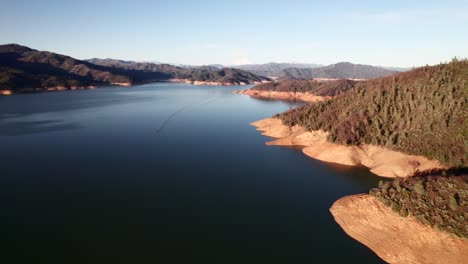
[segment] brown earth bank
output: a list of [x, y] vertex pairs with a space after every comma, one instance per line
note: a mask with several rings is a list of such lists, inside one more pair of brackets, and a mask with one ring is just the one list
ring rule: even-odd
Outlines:
[[13, 94], [12, 90], [4, 89], [6, 90], [0, 90], [0, 95], [12, 95]]
[[97, 87], [93, 85], [88, 85], [90, 86], [72, 86], [68, 87], [64, 86], [57, 86], [41, 88], [26, 88], [20, 89], [17, 91], [10, 90], [8, 89], [4, 90], [0, 90], [0, 96], [3, 95], [11, 95], [17, 93], [31, 93], [47, 91], [57, 91], [78, 90], [87, 90], [94, 89]]
[[57, 91], [74, 90], [81, 90], [90, 89], [94, 89], [97, 87], [95, 86], [73, 86], [69, 87], [61, 86], [54, 86], [56, 87], [41, 88], [37, 91], [45, 90], [50, 91]]
[[453, 235], [432, 228], [421, 223], [410, 217], [402, 217], [396, 213], [372, 196], [365, 194], [359, 194], [345, 197], [340, 199], [334, 203], [330, 210], [336, 221], [348, 235], [352, 237], [368, 247], [386, 262], [391, 263], [411, 264], [424, 263], [459, 264], [464, 263], [468, 263], [468, 240], [458, 238]]
[[133, 84], [129, 82], [115, 82], [110, 84], [116, 86], [120, 86], [129, 87], [133, 85]]
[[283, 125], [281, 119], [271, 118], [261, 120], [251, 123], [258, 131], [262, 131], [262, 135], [272, 137], [277, 139], [266, 143], [266, 145], [285, 146], [302, 146], [304, 154], [315, 159], [327, 162], [351, 166], [363, 165], [369, 168], [371, 172], [379, 176], [388, 178], [405, 177], [412, 175], [417, 171], [424, 171], [436, 168], [443, 168], [439, 161], [430, 160], [425, 157], [421, 156], [410, 155], [394, 151], [378, 146], [371, 145], [353, 146], [348, 146], [332, 143], [327, 140], [327, 133], [323, 131], [308, 131], [299, 126], [290, 127]]
[[235, 93], [240, 94], [245, 94], [255, 98], [273, 99], [286, 100], [298, 100], [311, 103], [314, 102], [327, 100], [332, 98], [332, 96], [317, 96], [313, 94], [308, 93], [296, 92], [284, 92], [272, 91], [268, 91], [254, 90], [249, 89], [245, 90], [235, 91]]
[[197, 85], [204, 85], [223, 86], [232, 86], [243, 85], [256, 84], [267, 83], [270, 81], [260, 81], [262, 82], [257, 81], [251, 82], [224, 82], [204, 81], [195, 81], [188, 79], [180, 79], [175, 78], [167, 80], [170, 82], [181, 83], [183, 83]]

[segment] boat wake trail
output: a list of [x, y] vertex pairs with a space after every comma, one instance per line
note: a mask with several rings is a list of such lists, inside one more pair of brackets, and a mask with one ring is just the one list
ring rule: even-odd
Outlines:
[[207, 100], [200, 102], [189, 104], [181, 107], [169, 115], [161, 124], [156, 131], [157, 134], [159, 134], [167, 125], [171, 120], [179, 114], [189, 109], [199, 106], [205, 105], [214, 101], [218, 100], [219, 98], [217, 95], [216, 97], [212, 97], [207, 99]]

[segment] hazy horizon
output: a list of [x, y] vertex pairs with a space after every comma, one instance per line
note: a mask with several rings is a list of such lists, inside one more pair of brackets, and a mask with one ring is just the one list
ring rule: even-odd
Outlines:
[[324, 4], [313, 1], [291, 1], [279, 3], [275, 1], [239, 1], [227, 3], [214, 1], [193, 2], [180, 0], [170, 1], [66, 1], [51, 0], [46, 4], [34, 1], [20, 0], [3, 4], [0, 14], [0, 22], [5, 26], [0, 29], [3, 43], [15, 43], [40, 50], [45, 50], [67, 55], [80, 59], [103, 58], [138, 61], [153, 61], [176, 64], [197, 65], [221, 64], [226, 66], [245, 64], [263, 64], [271, 62], [286, 63], [291, 62], [327, 65], [344, 61], [360, 64], [390, 67], [410, 67], [449, 61], [454, 57], [468, 57], [468, 34], [463, 34], [468, 20], [468, 3], [464, 1], [394, 1], [390, 3], [385, 1], [328, 1]]

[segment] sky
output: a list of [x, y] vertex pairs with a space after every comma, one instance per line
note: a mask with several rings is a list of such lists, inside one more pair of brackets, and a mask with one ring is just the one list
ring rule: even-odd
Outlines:
[[447, 61], [454, 57], [468, 57], [468, 0], [459, 1], [453, 0], [438, 1], [426, 0], [329, 0], [325, 1], [301, 0], [276, 1], [248, 0], [225, 1], [219, 0], [134, 0], [130, 1], [116, 0], [0, 0], [0, 44], [16, 43], [40, 50], [47, 50], [81, 59], [98, 58], [110, 58], [140, 61], [153, 61], [197, 65], [217, 64], [230, 65], [276, 62], [292, 62], [328, 64], [344, 61], [364, 64], [407, 67], [436, 64]]

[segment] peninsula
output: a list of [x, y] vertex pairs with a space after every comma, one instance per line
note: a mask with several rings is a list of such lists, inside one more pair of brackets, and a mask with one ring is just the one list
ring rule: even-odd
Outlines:
[[[389, 182], [381, 183], [368, 194], [349, 196], [336, 201], [330, 210], [337, 222], [346, 233], [367, 246], [388, 263], [464, 263], [468, 261], [468, 231], [466, 227], [468, 190], [467, 155], [468, 136], [467, 132], [468, 122], [467, 102], [468, 94], [468, 61], [455, 59], [449, 63], [418, 68], [411, 71], [359, 82], [347, 81], [336, 81], [320, 84], [316, 81], [297, 83], [260, 85], [239, 93], [282, 99], [278, 94], [288, 94], [300, 100], [302, 96], [322, 96], [321, 99], [266, 119], [251, 123], [264, 135], [275, 139], [266, 145], [285, 146], [301, 146], [303, 153], [318, 160], [352, 166], [363, 165], [376, 175], [395, 179]], [[326, 87], [331, 86], [341, 88], [322, 91], [316, 87]]]

